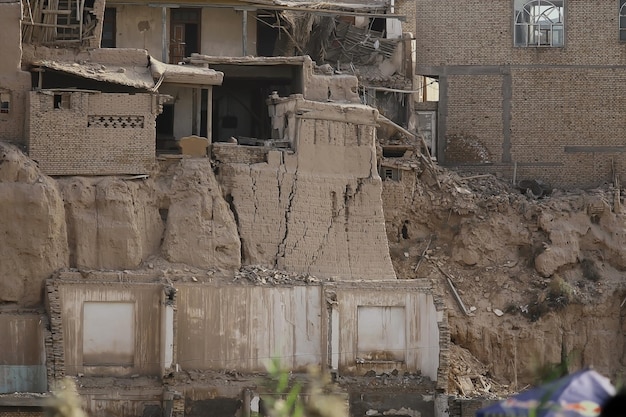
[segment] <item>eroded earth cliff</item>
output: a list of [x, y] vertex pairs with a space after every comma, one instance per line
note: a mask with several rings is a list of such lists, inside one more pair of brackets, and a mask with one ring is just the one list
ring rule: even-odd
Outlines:
[[[165, 158], [150, 176], [128, 177], [61, 177], [54, 179], [42, 174], [37, 165], [13, 145], [0, 144], [0, 254], [0, 302], [27, 307], [40, 304], [45, 280], [58, 269], [70, 268], [87, 273], [91, 270], [160, 270], [165, 276], [173, 270], [194, 270], [194, 280], [235, 277], [240, 267], [259, 263], [264, 267], [314, 274], [322, 279], [394, 279], [431, 278], [446, 295], [453, 348], [450, 391], [456, 391], [463, 379], [472, 381], [474, 394], [490, 391], [495, 383], [517, 389], [532, 381], [537, 367], [566, 360], [573, 367], [589, 365], [613, 377], [624, 371], [623, 274], [626, 267], [625, 247], [626, 231], [619, 190], [609, 186], [585, 192], [555, 191], [540, 200], [491, 176], [449, 172], [439, 168], [427, 168], [422, 159], [409, 163], [400, 180], [381, 181], [368, 167], [363, 179], [319, 177], [311, 170], [298, 172], [296, 164], [238, 163], [217, 165], [209, 158]], [[341, 249], [352, 256], [353, 265], [339, 264]], [[266, 229], [253, 233], [255, 225]]]

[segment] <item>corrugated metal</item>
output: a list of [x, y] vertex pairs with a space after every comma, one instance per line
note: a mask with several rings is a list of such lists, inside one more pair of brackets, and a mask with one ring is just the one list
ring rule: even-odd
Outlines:
[[29, 392], [41, 393], [47, 391], [46, 367], [43, 365], [0, 365], [0, 393]]

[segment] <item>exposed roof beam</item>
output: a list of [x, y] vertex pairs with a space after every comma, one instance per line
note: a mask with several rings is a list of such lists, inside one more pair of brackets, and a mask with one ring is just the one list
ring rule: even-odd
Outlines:
[[[292, 7], [268, 4], [217, 4], [197, 3], [193, 2], [189, 3], [164, 3], [152, 2], [147, 4], [149, 7], [184, 8], [191, 8], [195, 7], [206, 8], [226, 8], [238, 10], [255, 10], [259, 9], [285, 11], [289, 11], [309, 13], [320, 15], [335, 16], [358, 16], [374, 18], [390, 18], [397, 19], [401, 21], [406, 21], [406, 15], [378, 13], [372, 13], [364, 11], [350, 11], [334, 9], [321, 9], [305, 7]], [[113, 5], [147, 5], [143, 2], [128, 0], [112, 0], [107, 3]]]

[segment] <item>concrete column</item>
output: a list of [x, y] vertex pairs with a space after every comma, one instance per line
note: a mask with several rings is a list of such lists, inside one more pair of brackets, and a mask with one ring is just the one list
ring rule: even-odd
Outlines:
[[162, 27], [162, 62], [168, 63], [168, 53], [169, 47], [168, 43], [167, 22], [167, 7], [162, 7], [162, 23], [161, 21]]
[[207, 138], [209, 141], [209, 143], [212, 143], [212, 105], [213, 87], [209, 86], [207, 89], [207, 93], [206, 112], [207, 110], [206, 119], [206, 126]]
[[192, 135], [200, 135], [200, 122], [201, 118], [199, 116], [200, 107], [199, 105], [199, 101], [201, 98], [201, 94], [198, 94], [199, 90], [198, 88], [192, 88]]
[[243, 8], [242, 13], [242, 50], [243, 52], [242, 56], [247, 56], [247, 39], [248, 25], [248, 21], [247, 10]]
[[449, 411], [448, 395], [441, 393], [436, 393], [434, 400], [434, 417], [449, 417], [450, 414]]
[[333, 307], [331, 309], [331, 333], [330, 337], [331, 355], [331, 369], [336, 370], [338, 369], [340, 352], [339, 351], [339, 315], [337, 308]]

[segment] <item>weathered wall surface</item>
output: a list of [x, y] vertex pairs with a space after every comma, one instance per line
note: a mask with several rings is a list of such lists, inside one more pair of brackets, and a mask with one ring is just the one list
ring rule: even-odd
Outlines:
[[[611, 161], [615, 161], [616, 171], [625, 175], [625, 150], [617, 132], [625, 130], [625, 122], [617, 113], [624, 105], [624, 96], [618, 87], [626, 80], [626, 52], [620, 42], [617, 23], [619, 8], [611, 3], [597, 4], [590, 0], [567, 3], [565, 17], [565, 47], [513, 47], [513, 2], [502, 0], [490, 2], [488, 19], [482, 14], [483, 4], [474, 0], [461, 7], [454, 1], [418, 0], [417, 5], [417, 74], [438, 75], [441, 95], [439, 105], [439, 160], [446, 164], [465, 166], [475, 172], [499, 172], [512, 178], [513, 166], [517, 162], [517, 179], [532, 178], [541, 179], [559, 187], [592, 187], [612, 180]], [[593, 40], [588, 35], [588, 27], [595, 27]], [[443, 15], [447, 24], [440, 25]]]
[[323, 346], [324, 327], [321, 316], [323, 307], [320, 286], [263, 287], [259, 286], [204, 286], [177, 284], [177, 346], [178, 362], [183, 369], [236, 369], [242, 371], [264, 371], [268, 362], [275, 357], [279, 357], [283, 365], [295, 370], [305, 370], [307, 365], [320, 364], [327, 351]]
[[0, 251], [3, 257], [0, 263], [0, 300], [21, 305], [33, 305], [41, 303], [43, 291], [43, 283], [56, 269], [69, 267], [69, 255], [67, 243], [65, 217], [62, 196], [55, 181], [41, 173], [34, 163], [12, 146], [0, 142], [0, 211], [2, 220], [0, 224]]
[[3, 58], [0, 62], [0, 101], [9, 102], [9, 108], [7, 112], [0, 112], [0, 140], [16, 142], [23, 142], [24, 132], [24, 119], [25, 109], [24, 105], [26, 93], [30, 88], [30, 73], [20, 71], [21, 61], [21, 28], [19, 23], [22, 16], [22, 7], [20, 1], [2, 1], [0, 5], [0, 25], [3, 29], [3, 41], [2, 54]]
[[135, 268], [150, 255], [158, 253], [164, 228], [158, 209], [157, 197], [154, 188], [154, 182], [142, 180], [124, 180], [107, 177], [70, 177], [57, 180], [64, 197], [71, 267], [85, 269], [124, 269]]
[[170, 173], [159, 182], [162, 204], [167, 213], [166, 228], [162, 245], [163, 256], [171, 262], [178, 262], [204, 268], [219, 268], [236, 271], [241, 265], [241, 245], [234, 216], [222, 195], [220, 187], [214, 175], [211, 165], [211, 160], [206, 157], [196, 159], [183, 159], [180, 163], [170, 168]]
[[[118, 4], [114, 2], [107, 2], [107, 6], [116, 8], [117, 39], [117, 48], [132, 48], [147, 49], [150, 55], [162, 60], [162, 11], [160, 7], [151, 7], [147, 5], [134, 5]], [[200, 50], [195, 52], [207, 55], [224, 56], [243, 56], [242, 12], [223, 8], [205, 8], [201, 8], [200, 37]], [[249, 12], [247, 38], [249, 55], [256, 55], [256, 20], [253, 12]], [[167, 53], [169, 57], [170, 21], [170, 15], [168, 11], [167, 16], [166, 35], [168, 40]]]
[[0, 393], [29, 392], [47, 392], [47, 383], [44, 348], [44, 336], [45, 318], [40, 314], [20, 314], [2, 313], [0, 317], [0, 331], [3, 337], [0, 341]]
[[[110, 376], [129, 376], [133, 374], [150, 375], [159, 375], [161, 367], [161, 312], [163, 300], [163, 286], [158, 284], [124, 283], [85, 283], [68, 281], [58, 285], [61, 310], [61, 322], [65, 370], [66, 374], [75, 376], [80, 373], [87, 375]], [[95, 311], [110, 312], [99, 316], [89, 314], [89, 310], [84, 306], [90, 302]], [[127, 320], [114, 320], [113, 318], [124, 317], [121, 307], [128, 306], [131, 312]], [[100, 341], [92, 339], [104, 336], [110, 336]], [[61, 277], [73, 277], [71, 273]]]
[[162, 61], [162, 13], [161, 8], [126, 4], [118, 5], [113, 2], [107, 2], [107, 7], [115, 7], [116, 11], [116, 48], [129, 48], [146, 49], [150, 55]]
[[[68, 93], [48, 92], [30, 92], [30, 107], [28, 116], [29, 146], [29, 154], [31, 158], [38, 161], [41, 168], [47, 175], [94, 175], [139, 174], [145, 173], [152, 169], [154, 164], [155, 133], [156, 117], [160, 111], [158, 97], [150, 94], [129, 94], [107, 93], [95, 94], [78, 92]], [[66, 157], [71, 148], [73, 157]], [[66, 100], [67, 105], [61, 104], [61, 100]]]
[[[236, 215], [241, 239], [244, 264], [260, 264], [296, 272], [309, 273], [324, 278], [335, 277], [342, 280], [359, 279], [395, 279], [388, 251], [381, 200], [381, 181], [376, 169], [374, 110], [366, 106], [352, 105], [328, 105], [288, 98], [284, 104], [296, 107], [290, 113], [284, 136], [292, 138], [296, 152], [268, 152], [268, 162], [255, 164], [225, 163], [220, 167], [219, 179]], [[306, 115], [296, 119], [299, 111]]]
[[[447, 373], [447, 322], [443, 310], [443, 301], [438, 298], [436, 303], [430, 286], [421, 281], [405, 282], [398, 281], [393, 283], [378, 283], [374, 286], [367, 283], [343, 283], [332, 289], [336, 297], [337, 305], [331, 307], [338, 310], [338, 360], [339, 370], [344, 374], [361, 375], [373, 368], [389, 372], [399, 368], [412, 372], [419, 370], [434, 381], [444, 381]], [[359, 323], [359, 317], [373, 317], [368, 315], [361, 315], [359, 310], [365, 307], [398, 307], [397, 321], [392, 321], [389, 329], [382, 328], [380, 334], [386, 336], [370, 342], [380, 347], [369, 354], [363, 350], [363, 343], [367, 335], [362, 333], [377, 333], [375, 320], [369, 320], [365, 323]], [[402, 332], [404, 341], [399, 339], [395, 350], [392, 340], [398, 337]]]
[[496, 162], [502, 162], [503, 144], [502, 101], [502, 77], [498, 75], [466, 76], [461, 75], [448, 78], [448, 115], [447, 119], [445, 159], [447, 163], [476, 163], [480, 164]]
[[[220, 56], [244, 56], [243, 49], [243, 35], [242, 12], [223, 8], [202, 8], [202, 21], [201, 25], [202, 35], [200, 43], [202, 54]], [[256, 55], [256, 49], [257, 21], [255, 18], [255, 12], [248, 12], [247, 23], [247, 55]]]
[[[447, 367], [447, 322], [443, 313], [443, 299], [433, 296], [431, 284], [421, 280], [406, 282], [339, 283], [316, 285], [267, 286], [234, 285], [204, 285], [177, 283], [177, 361], [183, 369], [199, 369], [206, 370], [235, 369], [242, 372], [263, 371], [268, 360], [279, 356], [283, 365], [293, 370], [304, 370], [307, 365], [327, 364], [338, 369], [341, 374], [359, 376], [372, 369], [390, 372], [395, 369], [421, 373], [434, 381], [440, 378], [445, 386]], [[396, 347], [394, 352], [381, 348], [368, 352], [378, 357], [366, 359], [365, 349], [372, 346], [362, 342], [372, 335], [369, 327], [376, 326], [368, 320], [359, 324], [359, 310], [368, 307], [379, 309], [397, 309], [394, 316], [397, 320], [387, 329], [378, 329], [388, 336], [372, 341], [375, 345]], [[393, 360], [383, 355], [397, 355]]]

